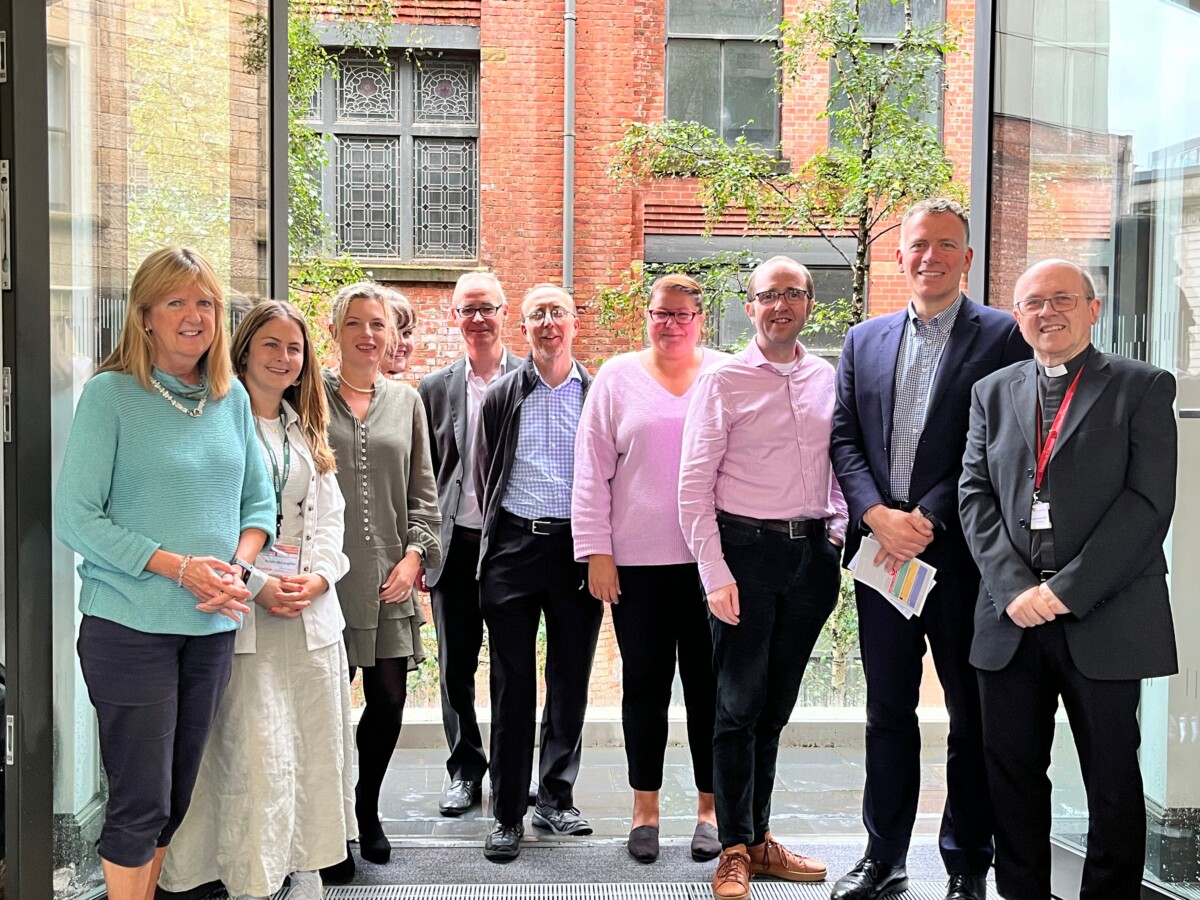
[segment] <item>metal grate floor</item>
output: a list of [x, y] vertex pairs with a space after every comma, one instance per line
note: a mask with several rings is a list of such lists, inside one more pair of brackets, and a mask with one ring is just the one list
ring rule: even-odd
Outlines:
[[[590, 883], [586, 884], [525, 884], [497, 885], [475, 884], [453, 885], [365, 885], [325, 888], [326, 900], [712, 900], [711, 887], [706, 883]], [[800, 884], [781, 882], [755, 882], [752, 887], [752, 900], [827, 900], [832, 883]], [[909, 890], [893, 896], [899, 900], [943, 900], [946, 888], [944, 882], [910, 882]], [[275, 900], [288, 900], [290, 888], [275, 894]], [[993, 886], [989, 883], [989, 898], [997, 898]]]

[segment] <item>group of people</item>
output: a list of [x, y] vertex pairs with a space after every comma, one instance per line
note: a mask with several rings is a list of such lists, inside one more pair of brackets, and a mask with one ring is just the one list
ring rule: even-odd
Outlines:
[[[402, 382], [416, 314], [397, 293], [367, 282], [344, 288], [334, 299], [330, 327], [339, 360], [322, 373], [304, 317], [278, 300], [256, 304], [227, 341], [222, 290], [210, 266], [190, 250], [164, 249], [146, 259], [134, 279], [121, 341], [81, 396], [55, 500], [58, 537], [83, 556], [79, 659], [98, 718], [111, 799], [99, 846], [110, 897], [151, 900], [156, 884], [177, 892], [220, 877], [233, 897], [266, 897], [288, 877], [301, 900], [354, 876], [350, 839], [364, 860], [386, 863], [392, 850], [379, 819], [379, 791], [401, 729], [407, 672], [421, 661], [419, 589], [429, 591], [436, 628], [448, 780], [439, 811], [457, 817], [480, 805], [486, 773], [494, 819], [483, 853], [497, 863], [519, 856], [528, 807], [535, 827], [566, 836], [592, 833], [574, 798], [592, 662], [605, 603], [610, 606], [623, 666], [622, 722], [633, 806], [628, 853], [645, 864], [659, 857], [660, 800], [672, 683], [679, 667], [697, 798], [692, 858], [719, 861], [711, 884], [716, 900], [748, 900], [753, 876], [821, 882], [826, 866], [777, 842], [769, 826], [778, 747], [819, 632], [837, 602], [842, 571], [869, 532], [881, 548], [874, 562], [893, 569], [916, 556], [938, 569], [922, 614], [907, 619], [875, 591], [856, 584], [862, 659], [867, 681], [865, 857], [832, 886], [833, 900], [869, 900], [902, 890], [921, 780], [917, 707], [925, 645], [931, 649], [950, 718], [940, 850], [948, 873], [946, 900], [982, 900], [990, 867], [1004, 898], [1049, 898], [1049, 748], [1060, 695], [1073, 725], [1092, 813], [1082, 898], [1137, 897], [1146, 829], [1137, 754], [1137, 680], [1176, 669], [1162, 545], [1174, 506], [1174, 381], [1167, 372], [1095, 350], [1089, 337], [1100, 307], [1087, 273], [1060, 259], [1036, 264], [1017, 283], [1011, 314], [973, 303], [960, 290], [971, 260], [967, 216], [952, 200], [916, 204], [902, 220], [897, 262], [912, 294], [907, 309], [851, 328], [837, 370], [798, 341], [815, 302], [812, 274], [787, 256], [766, 260], [749, 276], [745, 308], [755, 330], [745, 350], [730, 356], [702, 347], [706, 306], [699, 283], [681, 274], [655, 281], [645, 312], [646, 348], [609, 359], [593, 376], [571, 353], [580, 322], [572, 295], [554, 284], [531, 287], [518, 308], [525, 359], [503, 345], [508, 299], [494, 274], [471, 271], [455, 284], [448, 315], [461, 336], [464, 356], [411, 387]], [[490, 655], [491, 737], [484, 748], [473, 691], [486, 625]], [[353, 782], [349, 682], [361, 668], [365, 707], [355, 732], [359, 777]], [[536, 633], [545, 617], [545, 704], [537, 736]]]

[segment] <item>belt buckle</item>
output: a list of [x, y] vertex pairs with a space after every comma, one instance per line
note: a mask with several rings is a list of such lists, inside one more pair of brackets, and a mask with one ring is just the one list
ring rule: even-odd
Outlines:
[[547, 527], [548, 528], [551, 523], [546, 520], [531, 520], [530, 523], [531, 533], [536, 536], [549, 536], [550, 532], [548, 531], [539, 531], [539, 526]]
[[[788, 534], [790, 540], [794, 540], [807, 537], [807, 520], [788, 520]], [[803, 531], [799, 534], [796, 533], [797, 526], [803, 526]]]

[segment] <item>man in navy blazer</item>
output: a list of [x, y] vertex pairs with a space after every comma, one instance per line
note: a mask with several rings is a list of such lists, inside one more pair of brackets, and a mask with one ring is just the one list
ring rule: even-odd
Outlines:
[[834, 468], [850, 509], [845, 561], [854, 558], [863, 535], [870, 532], [882, 547], [875, 561], [892, 567], [916, 557], [937, 568], [937, 582], [920, 615], [907, 619], [877, 592], [856, 583], [860, 646], [867, 684], [866, 771], [863, 812], [868, 839], [865, 856], [833, 889], [833, 900], [871, 900], [907, 886], [906, 858], [918, 804], [921, 742], [916, 712], [926, 644], [931, 648], [950, 719], [946, 769], [947, 791], [938, 844], [949, 876], [946, 900], [983, 900], [993, 850], [976, 676], [969, 659], [979, 575], [965, 542], [959, 520], [957, 490], [966, 438], [972, 385], [982, 377], [1031, 355], [1011, 316], [970, 301], [959, 288], [971, 261], [968, 220], [960, 204], [937, 198], [916, 203], [903, 217], [897, 261], [912, 294], [906, 310], [863, 322], [849, 331], [840, 362], [831, 451]]

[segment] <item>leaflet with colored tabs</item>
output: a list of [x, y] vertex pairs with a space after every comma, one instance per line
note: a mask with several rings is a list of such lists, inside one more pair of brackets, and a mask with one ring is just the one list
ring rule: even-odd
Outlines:
[[883, 565], [876, 566], [873, 561], [880, 550], [880, 544], [870, 535], [863, 538], [860, 548], [849, 566], [857, 581], [876, 590], [898, 609], [906, 618], [921, 614], [926, 598], [936, 584], [936, 569], [918, 559], [913, 559], [903, 563], [893, 572]]

